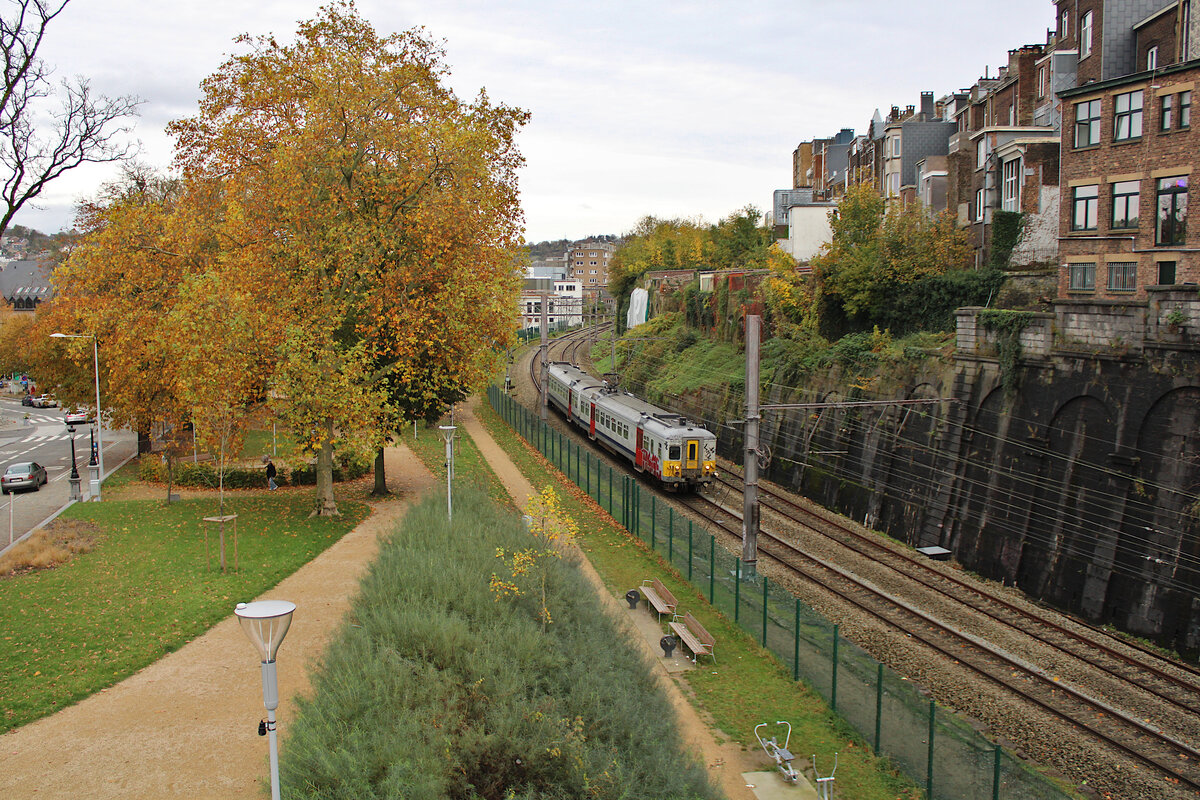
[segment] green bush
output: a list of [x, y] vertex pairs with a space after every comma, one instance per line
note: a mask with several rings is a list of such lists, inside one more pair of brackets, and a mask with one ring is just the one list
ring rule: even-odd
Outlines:
[[569, 561], [544, 560], [546, 602], [554, 621], [544, 626], [538, 619], [540, 592], [497, 600], [489, 589], [489, 577], [502, 569], [495, 550], [532, 546], [519, 517], [490, 503], [482, 492], [456, 492], [454, 522], [447, 524], [443, 498], [436, 493], [407, 515], [402, 527], [389, 537], [363, 583], [348, 623], [328, 649], [313, 678], [313, 697], [302, 701], [280, 764], [284, 795], [295, 798], [405, 798], [411, 800], [442, 798], [717, 798], [701, 766], [686, 754], [672, 722], [674, 715], [644, 657], [626, 641], [595, 601], [592, 589]]
[[[172, 483], [179, 487], [216, 488], [218, 484], [216, 468], [213, 462], [180, 462], [175, 465]], [[224, 476], [224, 486], [231, 489], [252, 488], [262, 488], [266, 486], [265, 471], [260, 467], [227, 467]], [[335, 482], [357, 479], [368, 473], [372, 467], [369, 461], [360, 454], [336, 454], [333, 476]], [[289, 469], [286, 465], [280, 465], [276, 480], [279, 485], [315, 485], [315, 464], [307, 464], [303, 466]], [[138, 464], [138, 479], [146, 482], [163, 483], [167, 481], [167, 465], [158, 457], [141, 457]]]

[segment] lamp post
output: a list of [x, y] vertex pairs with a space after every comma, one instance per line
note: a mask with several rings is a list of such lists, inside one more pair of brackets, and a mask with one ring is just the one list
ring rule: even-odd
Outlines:
[[90, 484], [90, 490], [94, 501], [101, 501], [101, 484], [104, 474], [104, 459], [102, 435], [103, 422], [100, 401], [100, 386], [98, 360], [98, 348], [97, 337], [93, 334], [77, 334], [51, 333], [50, 338], [67, 338], [71, 339], [90, 338], [93, 342], [96, 406], [96, 444], [93, 461], [88, 464], [91, 469]]
[[80, 484], [80, 477], [77, 467], [75, 440], [75, 427], [69, 424], [67, 428], [71, 441], [71, 461], [72, 465], [69, 477], [69, 500], [73, 501], [77, 501], [81, 500]]
[[287, 633], [296, 606], [293, 602], [278, 600], [265, 600], [251, 603], [238, 603], [235, 610], [244, 631], [258, 651], [261, 661], [264, 703], [267, 710], [267, 720], [264, 726], [260, 726], [260, 735], [265, 732], [269, 735], [270, 775], [273, 800], [280, 800], [280, 795], [275, 710], [278, 706], [279, 700], [275, 658], [277, 651]]
[[454, 470], [453, 453], [453, 440], [457, 426], [450, 425], [448, 426], [439, 426], [439, 431], [441, 431], [446, 443], [447, 490], [447, 500], [448, 520], [452, 518], [452, 511], [451, 488]]

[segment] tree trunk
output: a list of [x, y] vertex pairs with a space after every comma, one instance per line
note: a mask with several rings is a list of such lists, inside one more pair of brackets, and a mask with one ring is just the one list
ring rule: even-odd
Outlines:
[[374, 487], [372, 493], [375, 496], [385, 496], [391, 493], [387, 490], [386, 481], [384, 452], [384, 448], [382, 445], [377, 451], [374, 463]]
[[340, 516], [333, 496], [333, 422], [331, 418], [327, 418], [324, 422], [325, 434], [318, 453], [316, 469], [316, 497], [314, 509], [310, 516]]

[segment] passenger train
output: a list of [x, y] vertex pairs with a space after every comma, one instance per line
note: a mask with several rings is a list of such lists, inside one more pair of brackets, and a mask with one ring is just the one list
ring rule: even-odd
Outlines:
[[588, 437], [633, 464], [636, 471], [647, 472], [668, 489], [690, 491], [711, 482], [716, 470], [716, 436], [704, 428], [690, 423], [680, 415], [664, 410], [624, 392], [617, 392], [577, 367], [562, 361], [549, 364], [548, 400], [572, 422], [588, 431]]

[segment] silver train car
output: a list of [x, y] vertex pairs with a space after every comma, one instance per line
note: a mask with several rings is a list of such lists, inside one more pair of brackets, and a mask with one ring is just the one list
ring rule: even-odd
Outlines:
[[661, 409], [630, 394], [609, 389], [606, 384], [573, 365], [554, 361], [549, 366], [548, 399], [569, 421], [586, 430], [590, 438], [631, 463], [636, 471], [650, 474], [665, 487], [678, 491], [691, 491], [711, 482], [716, 471], [716, 436], [705, 428], [691, 423], [680, 415]]

